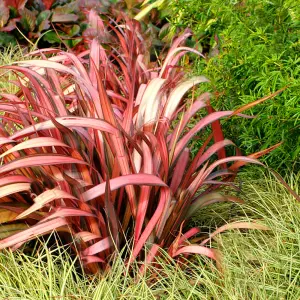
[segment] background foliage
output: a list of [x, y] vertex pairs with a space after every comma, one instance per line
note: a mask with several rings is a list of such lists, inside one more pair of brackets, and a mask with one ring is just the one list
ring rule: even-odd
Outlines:
[[5, 0], [0, 2], [0, 46], [5, 47], [19, 43], [24, 46], [38, 44], [39, 48], [47, 47], [50, 45], [55, 46], [59, 45], [64, 48], [72, 48], [82, 43], [85, 38], [88, 38], [90, 31], [86, 31], [88, 24], [87, 14], [91, 8], [103, 13], [107, 11], [111, 5], [115, 4], [118, 1], [112, 0], [25, 0], [21, 1], [15, 0]]
[[83, 46], [85, 40], [90, 38], [92, 32], [88, 28], [88, 13], [92, 9], [101, 14], [108, 13], [116, 19], [125, 12], [130, 17], [141, 21], [145, 32], [151, 35], [156, 44], [161, 45], [156, 36], [160, 29], [157, 26], [164, 17], [164, 14], [158, 12], [158, 8], [168, 13], [166, 8], [168, 0], [151, 1], [133, 0], [3, 0], [0, 4], [0, 47], [14, 46], [18, 43], [24, 47], [31, 46], [38, 46], [38, 48], [53, 47], [59, 47], [65, 49]]
[[275, 98], [266, 102], [262, 105], [251, 110], [258, 117], [250, 121], [237, 119], [226, 122], [225, 129], [226, 135], [236, 142], [247, 153], [263, 149], [278, 142], [283, 141], [283, 145], [265, 157], [265, 161], [272, 167], [278, 170], [289, 169], [299, 170], [300, 132], [299, 118], [300, 114], [299, 80], [300, 62], [299, 52], [300, 48], [300, 8], [296, 2], [277, 0], [271, 2], [254, 0], [244, 1], [230, 1], [176, 0], [171, 3], [172, 12], [170, 19], [169, 37], [181, 28], [190, 27], [196, 35], [197, 46], [206, 54], [208, 60], [198, 59], [194, 63], [193, 72], [207, 75], [211, 80], [211, 89], [215, 94], [214, 104], [220, 109], [232, 109], [238, 106], [255, 100], [268, 95], [281, 88], [289, 86], [285, 91]]

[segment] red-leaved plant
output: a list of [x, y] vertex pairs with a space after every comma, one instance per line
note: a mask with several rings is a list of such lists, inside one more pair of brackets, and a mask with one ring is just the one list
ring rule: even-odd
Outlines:
[[[162, 64], [150, 65], [147, 44], [143, 39], [138, 21], [128, 21], [117, 24], [110, 20], [105, 24], [95, 13], [91, 12], [92, 26], [100, 34], [109, 36], [109, 43], [100, 44], [101, 37], [92, 39], [88, 50], [77, 55], [52, 49], [38, 51], [32, 55], [41, 55], [42, 59], [23, 61], [0, 68], [11, 70], [19, 75], [15, 83], [21, 89], [16, 95], [2, 93], [0, 105], [1, 115], [0, 142], [1, 146], [0, 187], [0, 249], [8, 247], [15, 249], [30, 240], [53, 231], [71, 233], [78, 244], [79, 254], [86, 266], [93, 272], [107, 265], [110, 256], [131, 241], [132, 245], [132, 254], [124, 259], [129, 263], [139, 258], [151, 263], [159, 253], [159, 247], [166, 249], [171, 257], [197, 253], [217, 260], [217, 250], [205, 246], [213, 236], [227, 228], [266, 228], [256, 223], [235, 223], [226, 225], [210, 235], [204, 235], [193, 244], [193, 239], [201, 230], [193, 228], [183, 232], [188, 219], [199, 209], [219, 201], [240, 201], [236, 198], [219, 193], [220, 187], [230, 185], [239, 167], [247, 163], [260, 163], [255, 159], [267, 151], [247, 157], [241, 156], [226, 157], [225, 146], [235, 146], [231, 141], [223, 138], [219, 120], [234, 115], [233, 111], [215, 112], [209, 104], [209, 93], [201, 94], [197, 99], [185, 100], [185, 94], [196, 85], [208, 81], [205, 77], [184, 78], [184, 73], [177, 67], [179, 60], [189, 51], [198, 52], [181, 45], [191, 35], [188, 31], [175, 40]], [[192, 160], [189, 146], [192, 138], [212, 125], [213, 132], [204, 142], [202, 147]], [[207, 115], [199, 120], [192, 129], [187, 129], [188, 122], [202, 109], [207, 109]]]

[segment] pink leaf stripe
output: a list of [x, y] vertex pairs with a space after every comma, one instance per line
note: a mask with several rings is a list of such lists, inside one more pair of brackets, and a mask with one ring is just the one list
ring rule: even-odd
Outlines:
[[229, 140], [223, 140], [216, 143], [207, 150], [201, 157], [198, 161], [197, 164], [196, 169], [214, 154], [218, 151], [226, 146], [232, 145], [236, 145], [234, 143]]
[[42, 234], [46, 234], [52, 232], [52, 231], [68, 224], [66, 220], [61, 218], [57, 219], [54, 219], [50, 221], [46, 222], [40, 223], [18, 233], [11, 236], [0, 241], [0, 249], [2, 249], [13, 246], [19, 243], [23, 243], [35, 238], [37, 236]]
[[108, 237], [103, 239], [91, 246], [84, 250], [82, 253], [83, 256], [88, 256], [96, 254], [104, 251], [110, 248], [113, 244], [110, 237]]
[[231, 111], [221, 111], [219, 112], [215, 112], [210, 114], [199, 121], [184, 137], [180, 140], [176, 146], [173, 160], [175, 160], [179, 154], [186, 146], [191, 139], [196, 133], [200, 131], [208, 125], [215, 121], [220, 119], [221, 118], [228, 116], [233, 112]]
[[192, 228], [180, 237], [179, 242], [178, 241], [179, 246], [184, 242], [193, 236], [197, 234], [201, 231], [199, 228], [195, 227], [193, 228]]
[[28, 209], [22, 213], [16, 218], [18, 219], [23, 218], [31, 213], [36, 211], [41, 208], [46, 204], [54, 200], [59, 199], [72, 199], [77, 200], [77, 198], [66, 192], [61, 190], [55, 189], [51, 189], [53, 190], [48, 190], [44, 192], [35, 198], [34, 201], [35, 203]]
[[0, 180], [0, 186], [1, 186], [14, 183], [31, 183], [32, 181], [32, 179], [26, 177], [21, 175], [12, 175], [14, 176], [10, 176], [2, 177]]
[[62, 217], [66, 218], [67, 217], [86, 217], [90, 216], [91, 217], [95, 217], [95, 215], [91, 213], [79, 209], [71, 208], [58, 208], [55, 212], [44, 219], [45, 220], [49, 220], [55, 218]]
[[0, 167], [0, 174], [8, 172], [16, 169], [29, 167], [38, 166], [54, 165], [61, 164], [87, 164], [87, 163], [81, 160], [75, 159], [70, 157], [59, 155], [52, 154], [50, 155], [38, 155], [30, 156], [23, 158], [15, 160], [7, 164]]
[[231, 223], [223, 225], [210, 235], [209, 238], [208, 238], [201, 242], [201, 245], [204, 245], [211, 240], [214, 236], [227, 230], [238, 229], [252, 229], [265, 230], [269, 230], [269, 227], [265, 226], [266, 225], [259, 224], [252, 222], [234, 222], [236, 223]]
[[[127, 185], [137, 185], [156, 186], [160, 186], [165, 187], [166, 185], [161, 179], [156, 176], [149, 174], [145, 174], [139, 173], [141, 174], [136, 174], [126, 175], [111, 179], [110, 182], [110, 187], [111, 191], [115, 190], [121, 187], [123, 187]], [[105, 192], [106, 182], [104, 182], [94, 187], [87, 191], [82, 194], [84, 201], [88, 201], [93, 199], [104, 194]]]
[[33, 67], [46, 68], [51, 68], [56, 70], [59, 71], [71, 74], [76, 77], [78, 76], [78, 74], [70, 68], [67, 67], [59, 63], [47, 60], [30, 60], [26, 61], [19, 61], [14, 64], [18, 64], [21, 66], [29, 67], [29, 66]]
[[13, 194], [19, 192], [23, 191], [27, 191], [30, 190], [30, 183], [26, 182], [18, 182], [20, 183], [16, 183], [7, 185], [0, 187], [0, 198]]
[[179, 48], [172, 49], [169, 53], [161, 69], [160, 74], [159, 76], [162, 77], [172, 58], [177, 52], [183, 51], [187, 51], [192, 52], [198, 55], [203, 57], [203, 55], [198, 51], [191, 48], [185, 47], [177, 47]]
[[24, 149], [28, 149], [36, 147], [58, 146], [65, 147], [69, 147], [69, 146], [62, 142], [54, 138], [48, 137], [41, 137], [39, 138], [35, 138], [21, 143], [13, 147], [7, 151], [3, 153], [0, 157], [1, 158], [7, 155], [16, 151], [19, 151]]
[[[55, 118], [55, 122], [56, 121], [66, 127], [71, 127], [69, 128], [78, 127], [85, 127], [103, 131], [113, 134], [115, 134], [119, 131], [117, 129], [105, 121], [93, 118], [73, 117], [58, 117], [60, 118]], [[18, 131], [13, 135], [12, 134], [11, 139], [18, 139], [18, 138], [30, 135], [38, 131], [49, 129], [54, 129], [56, 127], [51, 120], [49, 120], [33, 125], [35, 126], [30, 126], [22, 130]]]
[[189, 218], [193, 216], [197, 211], [200, 208], [204, 206], [206, 202], [213, 201], [226, 201], [227, 199], [225, 196], [215, 192], [211, 192], [213, 193], [209, 193], [200, 197], [191, 204], [188, 210], [187, 214], [187, 218]]
[[14, 143], [16, 142], [11, 139], [3, 137], [0, 137], [0, 146], [6, 144], [10, 143]]
[[195, 77], [185, 81], [178, 85], [171, 93], [167, 103], [165, 107], [164, 116], [166, 118], [170, 119], [174, 113], [178, 106], [178, 105], [182, 99], [183, 95], [195, 85], [205, 82], [209, 82], [209, 80], [203, 76], [198, 76], [200, 77]]
[[147, 240], [153, 230], [155, 226], [158, 222], [162, 214], [168, 198], [169, 198], [170, 191], [168, 188], [164, 188], [161, 190], [162, 196], [160, 199], [159, 203], [153, 215], [142, 234], [141, 235], [134, 248], [133, 251], [131, 258], [130, 263], [133, 262]]
[[105, 263], [105, 260], [97, 256], [86, 256], [81, 258], [83, 259], [85, 265], [87, 265], [93, 263]]
[[172, 179], [170, 187], [173, 193], [175, 193], [177, 190], [183, 178], [188, 162], [189, 158], [189, 154], [190, 154], [188, 149], [185, 149], [182, 153], [178, 160], [178, 161], [174, 170], [174, 174]]
[[100, 236], [90, 232], [84, 231], [80, 232], [79, 232], [75, 234], [75, 238], [81, 239], [85, 242], [87, 242], [95, 239], [99, 239], [102, 237]]
[[174, 257], [175, 257], [181, 254], [198, 254], [206, 256], [212, 259], [216, 260], [218, 259], [218, 255], [217, 250], [213, 249], [209, 249], [209, 248], [197, 245], [189, 245], [191, 246], [186, 246], [179, 249], [174, 255]]
[[248, 157], [240, 156], [231, 156], [233, 157], [223, 158], [225, 159], [220, 159], [209, 166], [205, 172], [205, 173], [204, 177], [208, 176], [216, 167], [224, 163], [231, 162], [241, 161], [241, 162], [258, 164], [263, 166], [263, 164], [256, 159]]

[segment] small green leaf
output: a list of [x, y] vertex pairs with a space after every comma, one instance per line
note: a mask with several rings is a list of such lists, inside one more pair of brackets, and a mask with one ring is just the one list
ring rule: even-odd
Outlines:
[[43, 40], [48, 42], [52, 44], [55, 43], [59, 43], [61, 42], [59, 38], [55, 32], [54, 31], [50, 31], [48, 32], [43, 36]]
[[4, 47], [11, 46], [9, 45], [15, 46], [17, 44], [16, 41], [15, 37], [13, 36], [8, 33], [4, 32], [0, 32], [0, 46]]
[[169, 32], [170, 30], [170, 23], [166, 23], [168, 24], [163, 25], [159, 32], [159, 37], [161, 41]]
[[207, 22], [206, 26], [205, 31], [207, 31], [211, 28], [210, 27], [217, 23], [217, 19], [211, 19]]
[[80, 24], [80, 31], [83, 32], [88, 28], [88, 24], [83, 22]]
[[19, 14], [17, 9], [15, 7], [9, 6], [10, 15], [9, 17], [10, 19], [17, 18]]
[[78, 34], [79, 34], [80, 30], [80, 26], [76, 24], [73, 26], [72, 27], [68, 34], [71, 38], [72, 37]]
[[38, 16], [36, 20], [36, 25], [39, 26], [43, 21], [48, 20], [51, 14], [52, 13], [48, 10], [44, 10], [46, 11], [42, 11]]
[[76, 38], [78, 39], [74, 39], [64, 40], [64, 41], [70, 48], [74, 48], [76, 45], [82, 41], [82, 38]]

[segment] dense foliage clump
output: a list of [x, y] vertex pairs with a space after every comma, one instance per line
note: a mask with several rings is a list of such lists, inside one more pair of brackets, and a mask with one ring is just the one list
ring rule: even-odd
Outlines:
[[232, 120], [223, 125], [227, 133], [247, 153], [266, 148], [275, 143], [283, 141], [282, 146], [265, 157], [265, 161], [272, 167], [278, 170], [290, 169], [299, 170], [300, 136], [299, 118], [300, 114], [299, 78], [300, 66], [299, 52], [300, 48], [300, 12], [298, 3], [291, 1], [259, 1], [255, 0], [247, 1], [218, 1], [178, 0], [171, 3], [172, 12], [169, 36], [187, 26], [193, 29], [195, 36], [195, 44], [206, 54], [207, 60], [197, 60], [194, 65], [194, 72], [207, 75], [211, 80], [211, 89], [215, 94], [214, 103], [218, 109], [232, 109], [268, 95], [282, 88], [287, 87], [285, 91], [272, 100], [266, 102], [261, 106], [255, 107], [251, 112], [258, 117], [251, 121], [247, 120]]
[[[250, 156], [242, 156], [232, 141], [224, 139], [220, 119], [238, 115], [250, 106], [241, 107], [238, 111], [214, 111], [210, 103], [210, 93], [204, 93], [192, 99], [185, 96], [198, 85], [208, 82], [207, 78], [200, 76], [189, 78], [178, 65], [187, 52], [203, 55], [194, 49], [186, 47], [185, 42], [192, 34], [189, 30], [173, 41], [165, 58], [154, 62], [150, 60], [152, 40], [145, 37], [140, 23], [125, 16], [114, 19], [90, 9], [87, 16], [92, 39], [86, 41], [87, 50], [67, 52], [55, 49], [38, 50], [30, 55], [40, 58], [20, 61], [0, 68], [3, 73], [11, 71], [18, 77], [13, 82], [19, 89], [16, 94], [0, 93], [1, 125], [0, 129], [1, 157], [0, 176], [0, 249], [11, 247], [15, 250], [28, 241], [55, 230], [59, 232], [64, 242], [68, 241], [66, 236], [73, 236], [76, 242], [73, 248], [89, 270], [95, 272], [100, 268], [105, 269], [116, 254], [129, 243], [133, 254], [124, 256], [125, 263], [129, 265], [135, 260], [151, 263], [160, 255], [160, 248], [165, 249], [171, 257], [178, 258], [192, 254], [202, 254], [219, 262], [219, 252], [207, 246], [215, 235], [229, 228], [267, 228], [261, 224], [245, 222], [224, 225], [211, 234], [201, 233], [199, 228], [187, 228], [187, 221], [197, 212], [214, 203], [227, 201], [241, 203], [240, 199], [231, 195], [228, 188], [237, 189], [234, 179], [239, 168], [248, 163], [260, 163], [257, 158], [277, 147], [275, 146]], [[192, 156], [190, 146], [195, 135], [201, 136], [204, 145]], [[204, 116], [194, 125], [190, 121], [200, 112]], [[225, 150], [232, 147], [234, 155], [227, 155]]]
[[[0, 98], [1, 117], [0, 122], [0, 249], [9, 248], [16, 250], [28, 242], [56, 231], [63, 244], [70, 244], [70, 252], [78, 256], [85, 269], [91, 272], [110, 269], [122, 249], [131, 248], [121, 255], [124, 265], [132, 268], [136, 261], [141, 274], [145, 274], [147, 264], [155, 264], [164, 259], [162, 250], [181, 264], [193, 254], [200, 254], [216, 261], [216, 266], [221, 269], [220, 251], [210, 246], [211, 242], [219, 234], [229, 229], [270, 229], [264, 225], [252, 220], [238, 221], [217, 225], [213, 232], [206, 232], [212, 220], [191, 228], [188, 223], [195, 214], [203, 214], [208, 207], [219, 202], [244, 203], [234, 192], [241, 190], [234, 180], [239, 168], [248, 163], [262, 164], [256, 159], [281, 145], [264, 141], [256, 152], [244, 157], [234, 143], [223, 136], [222, 123], [226, 119], [225, 126], [235, 126], [227, 119], [239, 117], [252, 118], [242, 112], [293, 88], [293, 83], [280, 89], [275, 85], [267, 91], [273, 94], [258, 101], [248, 102], [234, 110], [214, 110], [210, 94], [206, 90], [208, 84], [212, 86], [218, 108], [232, 105], [219, 102], [228, 90], [220, 91], [216, 77], [211, 84], [205, 76], [189, 76], [182, 64], [189, 61], [187, 53], [202, 57], [204, 63], [198, 62], [208, 75], [213, 65], [220, 73], [225, 57], [229, 61], [232, 53], [225, 37], [219, 38], [217, 32], [208, 28], [216, 21], [209, 20], [205, 29], [198, 32], [202, 42], [193, 48], [187, 46], [193, 44], [192, 32], [187, 28], [161, 51], [157, 36], [166, 41], [174, 28], [160, 19], [154, 24], [156, 9], [163, 9], [169, 1], [104, 1], [6, 1], [2, 3], [1, 32], [12, 40], [15, 33], [35, 47], [41, 41], [55, 45], [61, 44], [62, 49], [48, 48], [31, 52], [26, 58], [0, 67], [1, 77], [10, 79], [17, 89], [1, 89]], [[196, 136], [201, 146], [193, 149]], [[257, 83], [253, 88], [253, 93], [259, 91]], [[284, 183], [293, 196], [299, 197]], [[235, 137], [235, 128], [229, 131]], [[238, 41], [231, 38], [232, 46]], [[241, 76], [245, 83], [249, 79]], [[230, 76], [236, 71], [230, 70]]]

